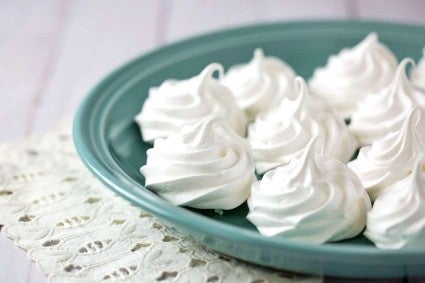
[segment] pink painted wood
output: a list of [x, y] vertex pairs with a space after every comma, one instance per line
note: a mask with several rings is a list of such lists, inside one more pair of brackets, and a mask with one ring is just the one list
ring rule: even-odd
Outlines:
[[[168, 17], [169, 25], [166, 36], [167, 41], [171, 41], [194, 35], [219, 29], [253, 23], [290, 20], [313, 18], [317, 19], [328, 18], [348, 18], [348, 14], [343, 1], [333, 0], [316, 1], [314, 0], [294, 1], [286, 0], [281, 1], [269, 0], [258, 1], [248, 0], [250, 1], [243, 0], [231, 1], [221, 0], [217, 1], [209, 0], [200, 1], [196, 0], [184, 0], [179, 2], [178, 6], [176, 2], [167, 13]], [[190, 17], [187, 16], [188, 9], [190, 9]]]
[[118, 65], [143, 52], [154, 47], [158, 24], [157, 18], [161, 2], [151, 1], [140, 1], [126, 0], [117, 2], [113, 0], [94, 0], [90, 1], [80, 1], [75, 5], [72, 18], [67, 29], [56, 64], [44, 86], [43, 92], [40, 98], [40, 103], [33, 121], [32, 129], [39, 132], [44, 131], [64, 115], [71, 115], [75, 111], [81, 100], [95, 83]]
[[[425, 24], [425, 2], [421, 0], [325, 0], [321, 1], [311, 0], [297, 1], [283, 0], [279, 1], [269, 0], [260, 1], [248, 0], [166, 0], [144, 1], [123, 0], [118, 2], [113, 0], [56, 0], [34, 1], [30, 0], [8, 1], [0, 1], [0, 142], [16, 139], [31, 133], [44, 131], [65, 115], [72, 116], [78, 105], [89, 89], [105, 74], [132, 57], [165, 43], [216, 29], [262, 22], [315, 18], [334, 18], [373, 19], [408, 22]], [[25, 257], [25, 253], [0, 234], [0, 282], [46, 282], [47, 279], [36, 266]]]
[[30, 132], [30, 121], [34, 118], [34, 114], [43, 86], [48, 78], [48, 72], [55, 59], [54, 55], [58, 49], [58, 39], [64, 24], [69, 4], [69, 0], [58, 1], [52, 0], [39, 3], [29, 0], [24, 1], [0, 1], [0, 104], [2, 108], [0, 112], [0, 142], [22, 136]]

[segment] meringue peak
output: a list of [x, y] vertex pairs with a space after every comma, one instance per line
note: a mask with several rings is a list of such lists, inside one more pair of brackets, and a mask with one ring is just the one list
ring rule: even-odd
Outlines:
[[331, 55], [328, 60], [326, 65], [315, 70], [313, 75], [309, 82], [312, 94], [319, 96], [332, 106], [333, 106], [340, 116], [344, 118], [350, 118], [356, 110], [357, 104], [360, 101], [369, 93], [376, 92], [389, 85], [394, 76], [397, 66], [397, 59], [393, 53], [383, 43], [379, 42], [378, 37], [376, 33], [371, 33], [357, 45], [351, 48], [344, 48], [336, 55]]
[[273, 237], [277, 237], [318, 244], [350, 238], [355, 236], [363, 230], [366, 220], [366, 214], [371, 208], [370, 199], [355, 174], [344, 164], [325, 155], [316, 154], [315, 148], [319, 140], [316, 135], [309, 143], [300, 156], [292, 159], [290, 163], [269, 171], [264, 175], [262, 180], [254, 183], [248, 201], [249, 212], [246, 218], [254, 224], [262, 235]]
[[160, 86], [150, 88], [148, 97], [145, 101], [140, 112], [135, 119], [140, 128], [143, 140], [151, 143], [157, 138], [165, 138], [174, 133], [178, 132], [182, 126], [195, 123], [210, 115], [216, 115], [224, 119], [240, 136], [245, 136], [247, 120], [243, 112], [237, 105], [237, 103], [229, 89], [221, 84], [219, 80], [213, 77], [214, 72], [218, 72], [219, 79], [223, 78], [224, 69], [219, 63], [212, 63], [207, 66], [196, 76], [183, 80], [166, 80]]
[[257, 48], [254, 50], [254, 54], [251, 62], [253, 63], [260, 64], [262, 63], [264, 58], [265, 58], [264, 52], [262, 48]]
[[409, 57], [406, 57], [400, 62], [396, 70], [396, 72], [395, 77], [401, 79], [401, 78], [406, 80], [407, 82], [408, 80], [406, 70], [406, 69], [409, 64], [413, 66], [414, 68], [415, 64], [415, 63], [413, 59]]
[[423, 170], [424, 158], [423, 153], [415, 158], [411, 174], [392, 185], [376, 199], [372, 210], [368, 213], [367, 222], [367, 227], [364, 233], [366, 237], [373, 241], [378, 248], [385, 249], [397, 249], [407, 247], [425, 247], [424, 239], [425, 235], [425, 222], [423, 217], [425, 212], [425, 174]]
[[307, 145], [303, 152], [300, 153], [300, 156], [294, 158], [288, 165], [289, 170], [288, 179], [289, 181], [293, 181], [305, 183], [311, 182], [316, 179], [320, 174], [321, 169], [316, 162], [317, 151], [317, 147], [322, 147], [322, 142], [319, 136], [315, 135], [310, 141]]
[[330, 109], [325, 110], [312, 107], [312, 103], [318, 103], [318, 100], [312, 100], [312, 96], [309, 94], [308, 87], [305, 81], [301, 76], [294, 79], [295, 90], [294, 91], [297, 95], [294, 99], [284, 98], [278, 106], [262, 112], [258, 115], [254, 122], [248, 126], [248, 139], [252, 146], [257, 172], [261, 174], [280, 165], [285, 165], [289, 163], [291, 159], [303, 152], [313, 137], [317, 135], [322, 139], [322, 152], [347, 163], [356, 149], [357, 143], [354, 137], [349, 131], [343, 120], [339, 117]]
[[233, 143], [234, 142], [242, 146], [247, 149], [250, 149], [249, 144], [246, 140], [235, 133], [223, 119], [217, 116], [209, 116], [196, 123], [196, 124], [184, 126], [181, 131], [181, 135], [183, 143], [193, 145], [191, 146], [200, 145], [209, 146], [215, 143], [220, 140], [226, 140]]
[[410, 58], [404, 58], [400, 63], [397, 68], [396, 71], [395, 76], [390, 86], [391, 90], [390, 92], [394, 95], [401, 93], [396, 89], [399, 87], [403, 88], [407, 86], [405, 85], [410, 85], [410, 82], [407, 76], [406, 69], [409, 64], [413, 66], [415, 65], [415, 62]]
[[184, 143], [194, 145], [205, 145], [206, 141], [210, 141], [215, 139], [215, 134], [216, 132], [212, 129], [216, 126], [224, 128], [226, 130], [226, 126], [223, 122], [223, 120], [216, 116], [209, 116], [195, 124], [183, 127], [182, 132], [182, 139]]
[[409, 80], [406, 73], [406, 67], [410, 64], [415, 64], [411, 58], [404, 58], [397, 68], [396, 72], [390, 84], [376, 93], [371, 93], [358, 103], [357, 110], [353, 113], [350, 126], [350, 130], [355, 134], [362, 145], [369, 145], [373, 142], [382, 139], [389, 133], [397, 130], [402, 124], [411, 108], [419, 104], [418, 100], [422, 96], [417, 94], [415, 89]]
[[422, 129], [417, 127], [421, 127], [419, 124], [421, 121], [423, 112], [420, 107], [416, 106], [411, 109], [407, 115], [399, 130], [394, 132], [389, 133], [383, 140], [378, 141], [371, 146], [378, 152], [378, 150], [382, 153], [375, 156], [381, 160], [395, 157], [393, 153], [400, 154], [404, 151], [412, 151], [412, 153], [416, 155], [419, 152], [421, 152], [421, 146], [425, 145], [425, 141], [421, 135], [420, 131], [425, 130], [422, 126]]
[[372, 201], [387, 191], [390, 186], [409, 175], [412, 170], [415, 160], [420, 153], [425, 152], [425, 121], [423, 121], [423, 110], [417, 106], [411, 109], [399, 129], [386, 135], [383, 139], [375, 142], [370, 146], [365, 146], [361, 149], [357, 158], [348, 164], [351, 169], [356, 172], [369, 195]]
[[196, 124], [183, 127], [179, 132], [171, 135], [165, 139], [159, 138], [155, 140], [154, 147], [147, 151], [147, 163], [139, 169], [145, 177], [145, 187], [174, 204], [204, 209], [232, 209], [243, 203], [249, 195], [251, 186], [256, 178], [254, 174], [254, 165], [251, 150], [248, 143], [233, 131], [221, 117], [207, 117]]
[[224, 75], [224, 69], [222, 65], [217, 63], [211, 63], [203, 69], [199, 75], [196, 77], [201, 81], [199, 85], [202, 86], [205, 81], [213, 78], [213, 75], [216, 71], [218, 74], [218, 80], [221, 80]]
[[262, 48], [257, 48], [254, 52], [253, 56], [248, 63], [232, 66], [225, 75], [222, 81], [224, 85], [230, 89], [235, 97], [238, 104], [245, 112], [251, 122], [261, 112], [279, 104], [284, 97], [290, 97], [293, 93], [293, 80], [295, 77], [295, 73], [292, 68], [279, 58], [270, 56], [265, 56]]
[[362, 47], [367, 48], [371, 45], [378, 43], [379, 39], [379, 38], [376, 32], [372, 32], [368, 34], [362, 41], [358, 43], [357, 47]]

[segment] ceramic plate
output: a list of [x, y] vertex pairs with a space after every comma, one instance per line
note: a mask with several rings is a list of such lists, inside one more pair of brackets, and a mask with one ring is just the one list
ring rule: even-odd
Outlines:
[[140, 109], [147, 96], [149, 87], [158, 85], [167, 78], [185, 79], [198, 73], [210, 62], [220, 62], [227, 68], [234, 64], [246, 62], [251, 58], [255, 47], [262, 47], [266, 54], [281, 57], [292, 66], [299, 75], [309, 79], [315, 67], [325, 64], [329, 55], [339, 52], [343, 47], [355, 45], [370, 32], [376, 31], [383, 42], [389, 46], [399, 59], [409, 56], [416, 60], [420, 58], [425, 42], [425, 27], [369, 22], [303, 22], [281, 23], [244, 27], [205, 35], [167, 46], [135, 59], [113, 72], [95, 87], [82, 103], [74, 121], [74, 138], [77, 149], [86, 166], [109, 188], [118, 194], [203, 244], [217, 251], [237, 258], [269, 267], [310, 274], [343, 277], [397, 277], [425, 275], [425, 248], [388, 251], [377, 249], [363, 236], [340, 242], [321, 245], [304, 244], [282, 239], [263, 237], [245, 218], [248, 210], [246, 204], [220, 215], [210, 210], [197, 210], [174, 206], [144, 188], [144, 179], [138, 170], [146, 161], [146, 151], [150, 146], [142, 142], [138, 128], [133, 119]]

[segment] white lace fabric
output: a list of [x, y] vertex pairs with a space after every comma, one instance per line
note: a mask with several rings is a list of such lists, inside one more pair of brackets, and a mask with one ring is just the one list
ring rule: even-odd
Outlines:
[[134, 282], [295, 282], [318, 282], [320, 278], [305, 277], [287, 272], [264, 268], [236, 260], [209, 250], [187, 238], [180, 235], [171, 227], [166, 227], [158, 220], [139, 208], [116, 196], [95, 179], [82, 164], [75, 151], [70, 133], [70, 122], [65, 122], [44, 136], [30, 138], [21, 142], [0, 145], [0, 225], [2, 233], [13, 240], [20, 247], [27, 251], [29, 258], [34, 261], [52, 282], [88, 282], [111, 281]]

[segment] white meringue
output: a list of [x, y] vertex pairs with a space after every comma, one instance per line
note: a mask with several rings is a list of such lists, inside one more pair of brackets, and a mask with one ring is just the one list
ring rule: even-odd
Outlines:
[[408, 79], [406, 73], [406, 66], [415, 62], [411, 59], [406, 57], [399, 65], [394, 78], [390, 85], [377, 93], [370, 94], [363, 99], [358, 105], [357, 110], [352, 116], [351, 123], [349, 127], [351, 131], [358, 139], [362, 145], [367, 145], [371, 144], [375, 141], [383, 138], [390, 132], [399, 129], [412, 107], [418, 104], [416, 97], [421, 95], [416, 93], [418, 92]]
[[224, 77], [223, 84], [230, 88], [236, 99], [238, 104], [245, 112], [249, 120], [252, 121], [258, 113], [264, 110], [277, 105], [283, 97], [293, 94], [293, 81], [295, 77], [295, 73], [291, 67], [278, 58], [269, 56], [265, 57], [263, 53], [262, 49], [256, 49], [252, 60], [248, 63], [231, 67]]
[[358, 147], [358, 143], [356, 138], [351, 133], [345, 123], [343, 119], [337, 115], [334, 111], [321, 111], [315, 110], [310, 107], [312, 117], [315, 120], [319, 127], [319, 132], [324, 142], [323, 147], [323, 153], [330, 156], [335, 158], [344, 163], [347, 163], [353, 156]]
[[251, 185], [256, 179], [254, 172], [254, 166], [250, 147], [247, 141], [236, 134], [223, 119], [216, 116], [210, 116], [193, 125], [184, 126], [178, 134], [172, 134], [166, 139], [159, 138], [155, 140], [154, 147], [147, 151], [147, 164], [141, 168], [141, 172], [145, 177], [145, 184], [147, 188], [155, 192], [160, 196], [174, 204], [179, 205], [205, 209], [233, 209], [245, 201], [249, 195]]
[[422, 89], [423, 90], [425, 90], [425, 47], [423, 50], [423, 55], [422, 57], [414, 69], [412, 70], [411, 75], [411, 80], [414, 85]]
[[373, 202], [378, 197], [393, 184], [409, 175], [412, 169], [415, 160], [417, 156], [425, 151], [425, 123], [423, 110], [416, 105], [408, 114], [400, 129], [390, 133], [381, 140], [375, 142], [370, 146], [366, 146], [361, 149], [357, 158], [347, 164], [359, 177], [362, 183]]
[[306, 93], [303, 89], [295, 101], [285, 97], [277, 108], [275, 107], [260, 113], [252, 124], [248, 125], [248, 139], [252, 147], [256, 170], [260, 174], [281, 165], [288, 164], [298, 152], [303, 151], [312, 138], [319, 134], [319, 126], [308, 113], [305, 108]]
[[332, 156], [344, 162], [348, 162], [357, 148], [357, 142], [354, 137], [350, 134], [343, 120], [331, 111], [320, 111], [317, 109], [311, 109], [310, 97], [306, 83], [301, 77], [297, 77], [295, 81], [298, 97], [294, 100], [285, 97], [277, 108], [275, 107], [260, 113], [254, 122], [248, 126], [248, 139], [252, 146], [255, 164], [257, 172], [261, 174], [278, 166], [288, 164], [299, 151], [303, 151], [305, 147], [315, 135], [319, 135], [323, 138], [324, 144], [324, 153]]
[[248, 201], [249, 211], [247, 219], [254, 224], [262, 235], [279, 237], [318, 244], [331, 241], [336, 241], [353, 237], [360, 233], [365, 225], [367, 213], [371, 207], [369, 198], [356, 175], [344, 164], [327, 156], [316, 154], [316, 145], [317, 137], [315, 137], [301, 154], [293, 159], [288, 165], [277, 168], [266, 173], [261, 181], [255, 182], [252, 187], [251, 195]]
[[376, 92], [389, 84], [394, 76], [397, 65], [397, 60], [393, 53], [383, 44], [378, 41], [378, 37], [376, 33], [371, 33], [355, 47], [349, 49], [345, 48], [337, 55], [330, 56], [326, 66], [316, 69], [309, 83], [312, 93], [321, 97], [333, 107], [344, 118], [349, 118], [355, 110], [358, 102], [369, 92]]
[[425, 161], [423, 155], [417, 158], [412, 173], [404, 179], [395, 183], [386, 190], [383, 194], [378, 197], [374, 203], [373, 208], [367, 215], [367, 227], [364, 233], [365, 236], [375, 243], [378, 248], [385, 249], [397, 249], [407, 247], [425, 247], [425, 178], [424, 165]]
[[144, 142], [151, 142], [158, 137], [165, 138], [174, 133], [177, 133], [183, 125], [195, 123], [210, 115], [215, 115], [222, 118], [240, 135], [245, 137], [246, 125], [247, 121], [243, 111], [239, 109], [231, 92], [216, 79], [212, 76], [214, 72], [218, 72], [220, 79], [223, 74], [223, 68], [220, 64], [214, 63], [207, 66], [199, 75], [189, 79], [180, 81], [172, 80], [165, 81], [158, 87], [154, 87], [149, 90], [149, 96], [146, 100], [140, 113], [136, 116], [135, 120], [138, 124], [141, 130]]

